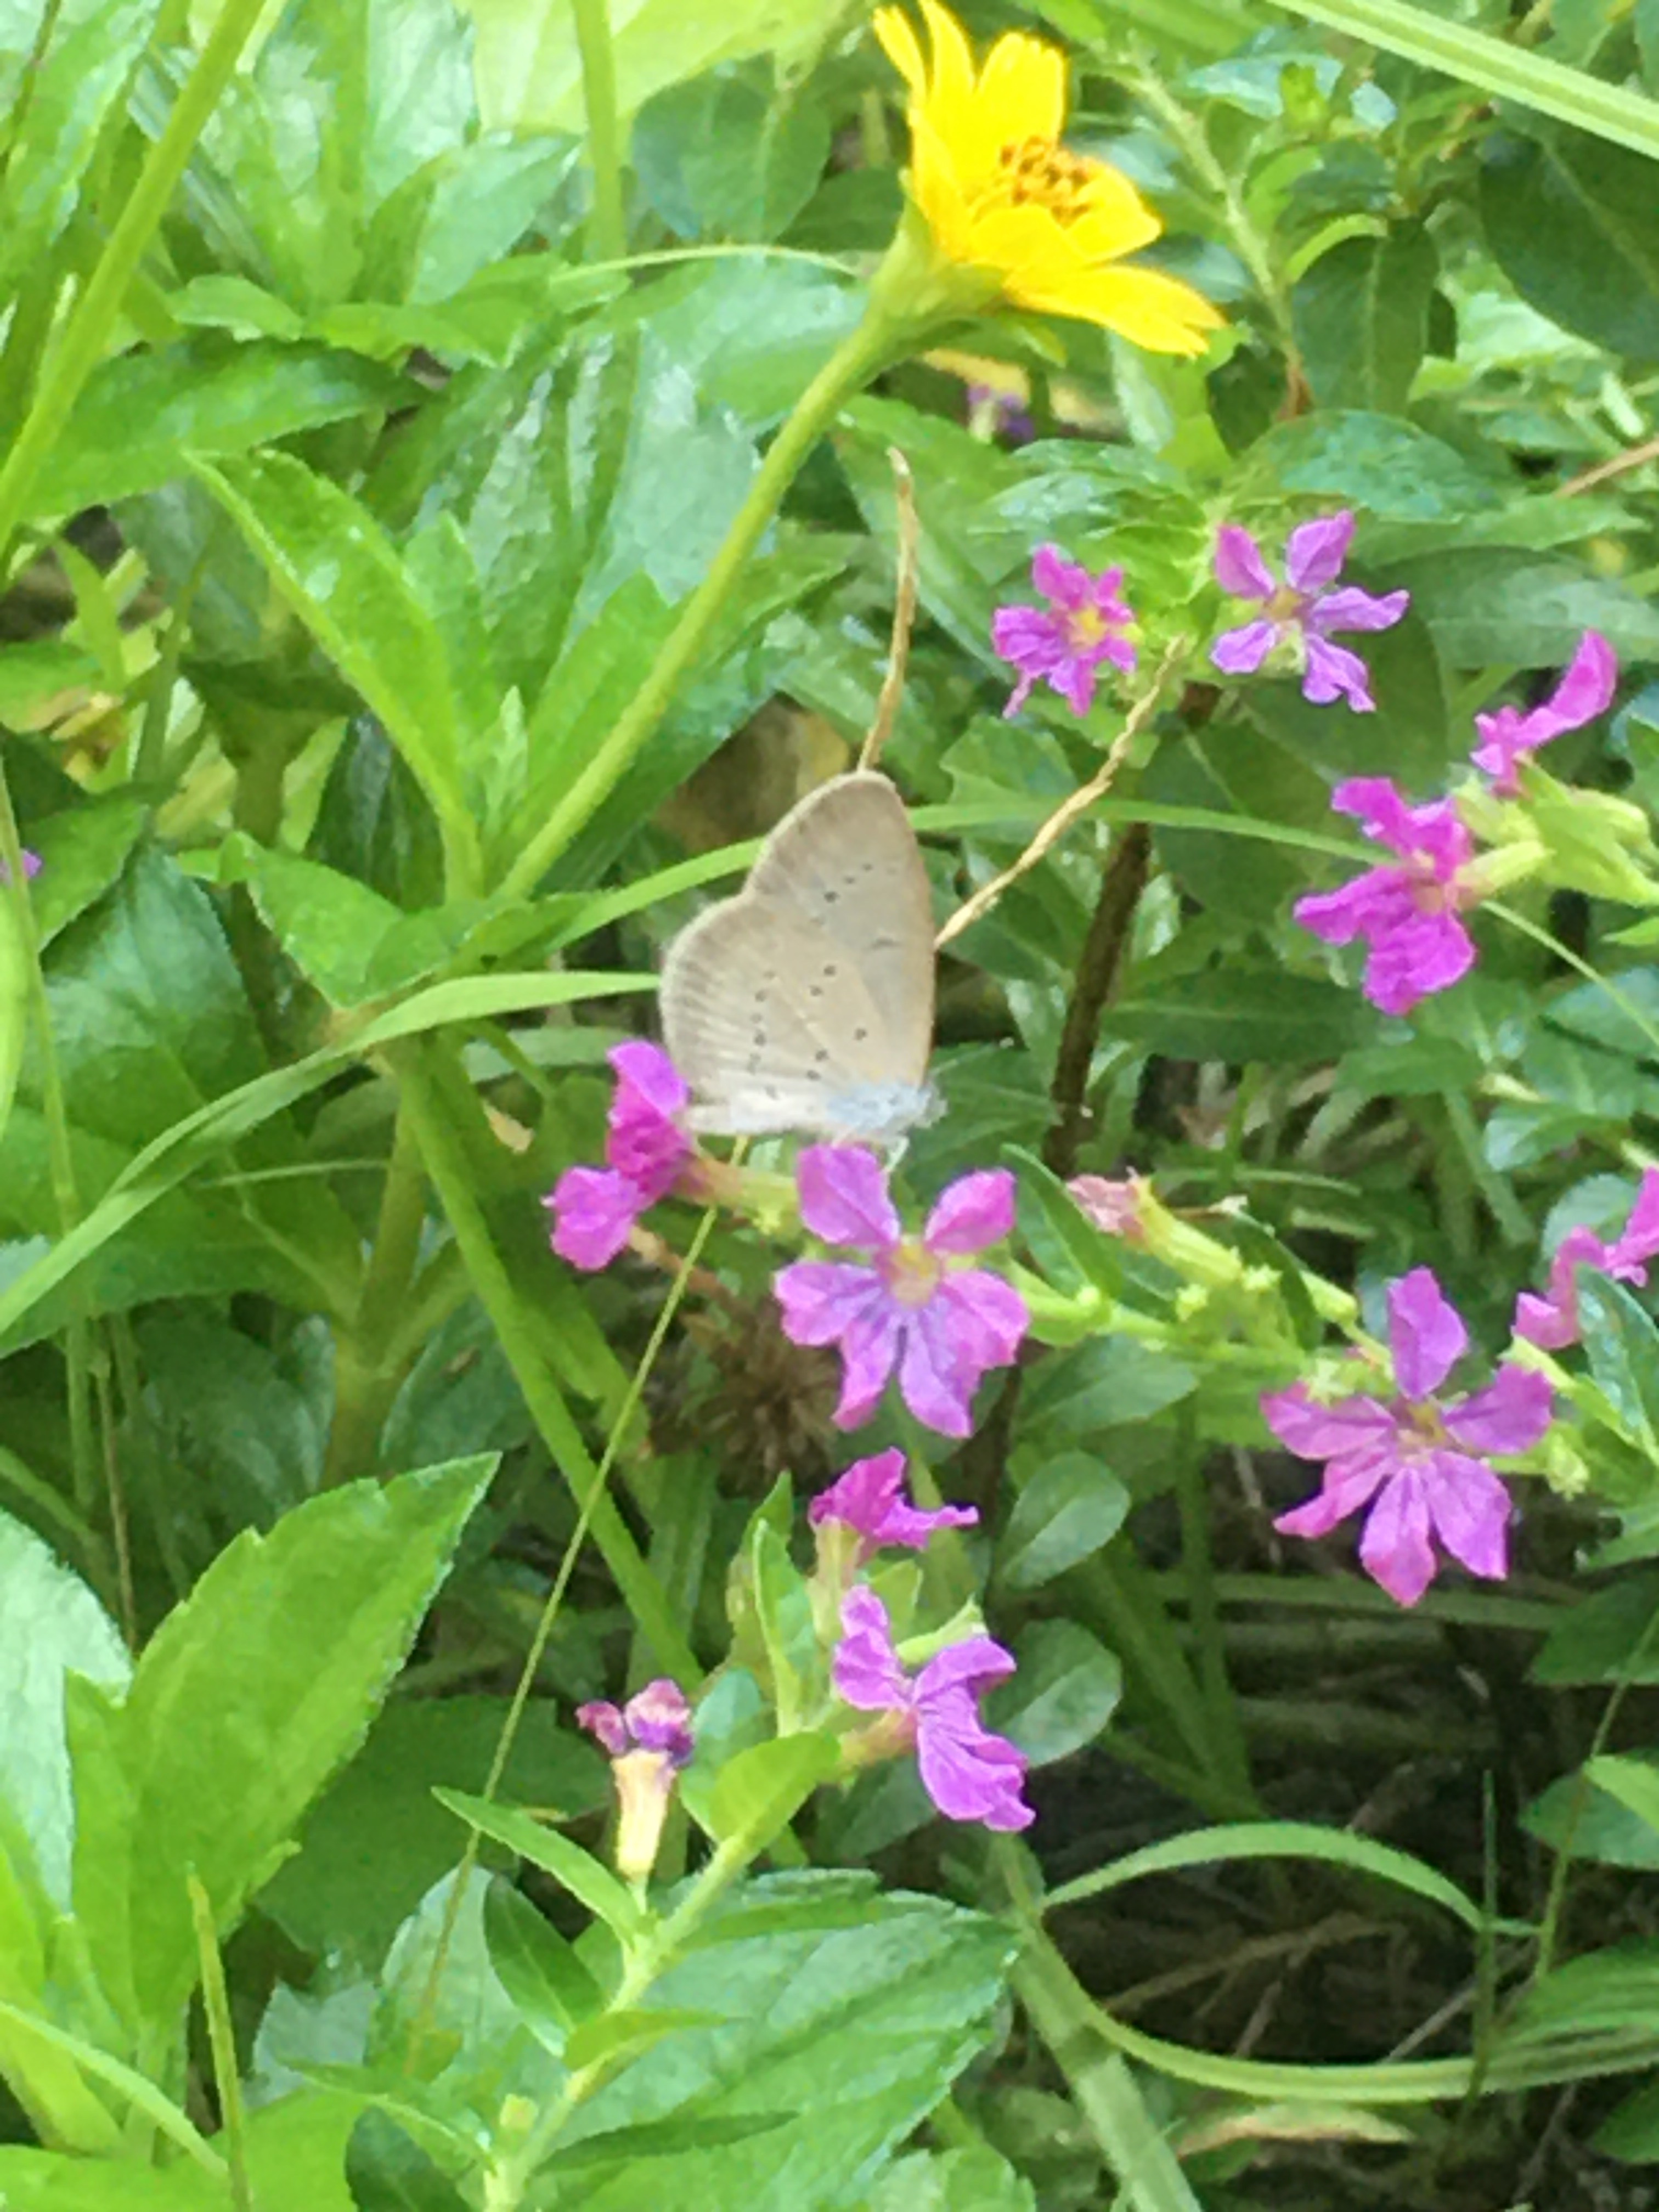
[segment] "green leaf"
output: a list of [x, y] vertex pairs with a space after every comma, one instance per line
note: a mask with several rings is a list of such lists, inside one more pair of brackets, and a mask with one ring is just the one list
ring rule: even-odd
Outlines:
[[741, 1838], [757, 1854], [776, 1838], [817, 1787], [837, 1770], [840, 1752], [833, 1737], [816, 1732], [797, 1734], [753, 1745], [735, 1753], [720, 1769], [711, 1798], [708, 1816], [710, 1832], [721, 1844]]
[[[360, 1752], [311, 1810], [301, 1832], [299, 1854], [281, 1869], [264, 1896], [264, 1907], [304, 1950], [377, 1966], [400, 1923], [458, 1856], [455, 1821], [433, 1794], [441, 1786], [481, 1790], [509, 1711], [506, 1698], [464, 1695], [393, 1702], [380, 1714]], [[592, 1746], [560, 1729], [550, 1705], [537, 1703], [525, 1711], [502, 1784], [516, 1796], [573, 1817], [595, 1810], [606, 1801], [609, 1771]]]
[[1446, 659], [1458, 668], [1500, 664], [1518, 667], [1565, 666], [1588, 628], [1602, 632], [1624, 659], [1650, 659], [1659, 653], [1659, 610], [1632, 589], [1562, 557], [1489, 547], [1426, 554], [1397, 563], [1386, 573], [1387, 586], [1408, 586], [1416, 614], [1425, 622]]
[[574, 1949], [523, 1894], [501, 1880], [491, 1884], [485, 1902], [485, 1929], [490, 1961], [501, 1983], [533, 2034], [555, 2057], [562, 2055], [570, 2032], [600, 2011], [605, 2000], [601, 1987]]
[[1197, 1867], [1262, 1860], [1312, 1859], [1390, 1882], [1447, 1910], [1467, 1926], [1478, 1931], [1486, 1924], [1481, 1909], [1444, 1876], [1410, 1854], [1353, 1832], [1291, 1820], [1219, 1825], [1184, 1833], [1126, 1855], [1108, 1866], [1066, 1882], [1048, 1894], [1049, 1909], [1089, 1899], [1146, 1876]]
[[1396, 224], [1382, 235], [1347, 239], [1319, 258], [1295, 286], [1291, 303], [1297, 343], [1315, 396], [1326, 407], [1402, 414], [1426, 348], [1429, 306], [1438, 271], [1438, 256], [1428, 231], [1419, 223]]
[[[140, 850], [106, 897], [58, 934], [46, 960], [46, 988], [70, 1115], [77, 1188], [88, 1212], [152, 1145], [224, 1094], [263, 1079], [264, 1052], [239, 973], [208, 897], [161, 854]], [[306, 1190], [280, 1177], [237, 1188], [227, 1171], [293, 1167], [301, 1155], [292, 1132], [278, 1121], [228, 1157], [224, 1139], [210, 1153], [222, 1188], [171, 1195], [140, 1228], [104, 1248], [82, 1291], [91, 1310], [120, 1310], [154, 1297], [258, 1287], [300, 1308], [333, 1310], [355, 1297], [359, 1235], [328, 1191], [314, 1181]], [[55, 1236], [48, 1135], [38, 1079], [27, 1066], [0, 1148], [0, 1228], [27, 1237]], [[62, 1319], [63, 1306], [34, 1310], [33, 1331], [43, 1334]], [[14, 1248], [0, 1284], [34, 1255], [27, 1245]], [[46, 1265], [60, 1267], [73, 1247], [59, 1242]]]
[[447, 1568], [460, 1532], [493, 1473], [493, 1459], [478, 1459], [322, 1494], [284, 1517], [268, 1538], [245, 1534], [229, 1545], [146, 1646], [125, 1699], [77, 1678], [70, 1689], [69, 1730], [77, 1798], [73, 1898], [101, 1984], [134, 2032], [170, 2035], [198, 1970], [185, 1877], [193, 1870], [210, 1895], [216, 1927], [227, 1932], [272, 1870], [325, 1778], [362, 1738]]
[[1574, 1860], [1647, 1871], [1659, 1870], [1659, 1826], [1650, 1815], [1659, 1811], [1659, 1770], [1651, 1753], [1638, 1756], [1591, 1758], [1579, 1772], [1561, 1777], [1524, 1809], [1523, 1828], [1558, 1854], [1569, 1852]]
[[1036, 1766], [1068, 1756], [1096, 1739], [1109, 1724], [1122, 1694], [1122, 1676], [1120, 1661], [1079, 1623], [1062, 1619], [1029, 1623], [1014, 1638], [1017, 1674], [997, 1687], [986, 1705], [990, 1723], [1008, 1735]]
[[1507, 489], [1479, 471], [1458, 449], [1400, 419], [1365, 411], [1313, 414], [1275, 427], [1252, 448], [1251, 459], [1267, 468], [1285, 491], [1329, 497], [1400, 521], [1429, 522], [1479, 514], [1507, 504]]
[[[811, 51], [823, 30], [821, 0], [732, 0], [717, 11], [684, 7], [680, 0], [611, 0], [608, 7], [620, 112], [625, 119], [655, 92], [731, 61], [776, 48], [788, 54]], [[476, 64], [480, 109], [486, 129], [580, 129], [583, 120], [580, 59], [568, 0], [465, 0], [477, 32]]]
[[356, 2212], [467, 2212], [467, 2199], [419, 2144], [386, 2113], [372, 2110], [363, 2112], [352, 2132], [346, 2155], [345, 2175]]
[[1629, 1435], [1639, 1441], [1653, 1458], [1659, 1459], [1659, 1330], [1626, 1286], [1597, 1273], [1583, 1269], [1577, 1278], [1581, 1331], [1592, 1375]]
[[1289, 10], [1502, 99], [1509, 99], [1652, 158], [1659, 157], [1659, 103], [1508, 40], [1403, 0], [1284, 0]]
[[1650, 1683], [1659, 1681], [1659, 1574], [1629, 1575], [1571, 1607], [1551, 1632], [1532, 1663], [1531, 1674], [1539, 1682], [1558, 1686], [1623, 1681]]
[[887, 2168], [860, 2212], [1036, 2212], [1036, 2200], [1030, 2185], [997, 2152], [985, 2146], [939, 2153], [918, 2152], [902, 2157]]
[[1097, 1337], [1043, 1361], [1022, 1392], [1018, 1433], [1023, 1447], [1048, 1453], [1096, 1438], [1104, 1429], [1147, 1420], [1191, 1394], [1198, 1382], [1193, 1368], [1169, 1353], [1150, 1348], [1139, 1340], [1119, 1335]]
[[90, 378], [66, 430], [52, 449], [30, 495], [32, 514], [53, 516], [149, 491], [185, 473], [190, 457], [232, 456], [301, 430], [407, 404], [410, 388], [404, 380], [356, 356], [320, 347], [261, 341], [248, 344], [206, 338], [123, 355], [103, 364]]
[[682, 237], [772, 240], [781, 236], [815, 191], [830, 154], [830, 115], [820, 102], [786, 94], [762, 68], [713, 72], [670, 86], [645, 105], [635, 123], [631, 148], [634, 167], [657, 213]]
[[605, 1922], [624, 1946], [637, 1939], [643, 1923], [641, 1908], [628, 1888], [594, 1857], [554, 1827], [539, 1823], [525, 1812], [446, 1787], [434, 1791], [439, 1802], [468, 1824], [550, 1875], [596, 1917]]
[[7, 1715], [5, 1763], [0, 1770], [0, 1802], [27, 1838], [34, 1871], [49, 1895], [63, 1910], [69, 1905], [75, 1815], [63, 1710], [65, 1677], [70, 1672], [117, 1690], [129, 1680], [131, 1662], [118, 1631], [89, 1588], [57, 1560], [40, 1538], [9, 1516], [0, 1512], [0, 1709]]
[[297, 855], [234, 834], [219, 853], [220, 881], [247, 880], [262, 918], [288, 955], [333, 1006], [353, 1007], [387, 995], [441, 966], [457, 948], [480, 910], [476, 905], [410, 915], [354, 877]]
[[[31, 76], [28, 100], [19, 102], [20, 130], [9, 146], [0, 198], [0, 290], [15, 301], [20, 287], [40, 276], [42, 264], [74, 210], [109, 116], [123, 96], [131, 71], [149, 41], [160, 9], [159, 0], [104, 0], [58, 26]], [[25, 16], [27, 28], [20, 46], [33, 39], [37, 22]], [[9, 105], [15, 94], [9, 80], [4, 94]]]
[[1502, 134], [1486, 144], [1481, 174], [1480, 210], [1488, 243], [1504, 273], [1528, 302], [1553, 320], [1613, 353], [1648, 362], [1659, 357], [1659, 244], [1652, 220], [1655, 147], [1645, 159], [1577, 131], [1559, 131], [1518, 137]]
[[195, 472], [236, 522], [295, 611], [381, 722], [453, 839], [471, 840], [462, 798], [459, 729], [447, 653], [437, 624], [419, 599], [395, 550], [365, 507], [344, 491], [290, 456], [274, 453], [218, 468], [198, 465]]
[[687, 2207], [741, 2205], [745, 2212], [826, 2212], [854, 2198], [881, 2155], [910, 2133], [986, 2040], [1012, 1941], [1006, 1929], [929, 1898], [874, 1895], [860, 1900], [859, 1925], [840, 1925], [848, 1900], [835, 1892], [822, 1903], [829, 1924], [812, 1925], [811, 1892], [787, 1875], [750, 1883], [732, 1899], [732, 1911], [776, 1899], [804, 1905], [803, 1923], [733, 1936], [685, 1955], [654, 1986], [653, 2004], [721, 2014], [720, 2027], [687, 2029], [643, 2055], [585, 2104], [559, 2141], [562, 2160], [579, 2144], [642, 2120], [708, 2130], [716, 2121], [769, 2124], [737, 2142], [687, 2140], [671, 2166], [618, 2157], [584, 2176], [584, 2212], [635, 2212], [669, 2185]]
[[1038, 1468], [1021, 1486], [996, 1553], [995, 1574], [1003, 1589], [1018, 1592], [1039, 1587], [1109, 1543], [1122, 1525], [1132, 1501], [1127, 1486], [1098, 1460], [1079, 1452], [1062, 1454]]
[[1376, 1024], [1360, 994], [1327, 981], [1236, 962], [1190, 975], [1162, 975], [1146, 983], [1132, 971], [1125, 994], [1109, 1008], [1102, 1022], [1102, 1036], [1121, 1037], [1170, 1059], [1191, 1061], [1259, 1062], [1271, 1066], [1322, 1063], [1359, 1042]]

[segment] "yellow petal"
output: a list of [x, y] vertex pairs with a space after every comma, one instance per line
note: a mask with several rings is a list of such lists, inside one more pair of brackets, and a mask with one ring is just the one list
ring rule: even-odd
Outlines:
[[970, 250], [971, 219], [951, 152], [923, 112], [917, 112], [911, 119], [911, 187], [939, 250], [949, 258], [960, 261], [974, 258]]
[[919, 101], [926, 97], [927, 73], [920, 43], [907, 16], [898, 7], [882, 7], [873, 17], [873, 30], [887, 57], [904, 79], [914, 99]]
[[1030, 201], [1020, 204], [996, 204], [975, 215], [971, 225], [970, 257], [975, 262], [1006, 271], [1012, 283], [1030, 276], [1051, 288], [1090, 272], [1068, 247], [1065, 234], [1051, 210], [1039, 202]]
[[1059, 272], [1046, 269], [1034, 283], [1025, 272], [1010, 274], [1008, 296], [1033, 309], [1095, 322], [1148, 350], [1193, 356], [1205, 351], [1206, 331], [1223, 326], [1224, 319], [1208, 300], [1182, 282], [1151, 270], [1109, 268], [1084, 270], [1054, 282]]
[[1163, 222], [1125, 175], [1105, 163], [1095, 164], [1086, 191], [1084, 211], [1066, 228], [1079, 258], [1086, 262], [1114, 260], [1143, 247], [1162, 234]]
[[939, 0], [921, 0], [922, 11], [931, 35], [932, 68], [928, 101], [931, 119], [947, 142], [952, 143], [969, 118], [974, 94], [975, 75], [971, 50], [961, 25]]
[[1059, 138], [1065, 115], [1065, 60], [1059, 49], [1026, 34], [1004, 34], [992, 47], [981, 70], [979, 86], [979, 104], [985, 124], [994, 125], [998, 144], [1035, 137], [1055, 142]]

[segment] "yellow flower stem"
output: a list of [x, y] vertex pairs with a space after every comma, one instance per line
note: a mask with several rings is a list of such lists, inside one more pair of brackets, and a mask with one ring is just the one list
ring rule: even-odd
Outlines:
[[609, 733], [507, 871], [499, 890], [503, 902], [526, 896], [600, 806], [659, 726], [682, 679], [688, 674], [747, 562], [802, 465], [842, 405], [909, 341], [907, 332], [873, 299], [864, 317], [809, 385], [769, 447], [743, 505], [702, 581], [690, 598], [640, 689]]

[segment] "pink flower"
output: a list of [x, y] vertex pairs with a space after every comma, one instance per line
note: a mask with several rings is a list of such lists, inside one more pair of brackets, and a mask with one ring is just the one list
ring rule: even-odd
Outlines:
[[1232, 596], [1263, 605], [1263, 616], [1221, 635], [1211, 649], [1212, 664], [1230, 675], [1255, 672], [1276, 647], [1294, 650], [1302, 672], [1304, 697], [1322, 705], [1343, 696], [1354, 712], [1375, 711], [1365, 663], [1356, 654], [1328, 641], [1331, 631], [1379, 631], [1393, 626], [1406, 614], [1410, 593], [1402, 590], [1377, 598], [1353, 586], [1331, 590], [1345, 563], [1356, 525], [1351, 510], [1297, 526], [1288, 538], [1285, 557], [1286, 583], [1279, 585], [1253, 535], [1237, 525], [1224, 525], [1218, 533], [1213, 573], [1224, 590]]
[[1613, 647], [1596, 632], [1587, 631], [1553, 696], [1527, 712], [1509, 704], [1474, 719], [1483, 743], [1472, 754], [1473, 763], [1490, 777], [1492, 792], [1505, 799], [1519, 795], [1517, 769], [1520, 758], [1566, 731], [1588, 724], [1606, 710], [1616, 690], [1619, 671]]
[[647, 1684], [621, 1710], [608, 1701], [591, 1701], [576, 1708], [576, 1723], [597, 1738], [611, 1759], [619, 1812], [615, 1856], [617, 1871], [633, 1883], [645, 1882], [654, 1867], [667, 1812], [679, 1771], [690, 1762], [694, 1752], [690, 1708], [681, 1689], [669, 1678], [659, 1678]]
[[796, 1164], [801, 1214], [807, 1229], [829, 1245], [868, 1252], [868, 1264], [805, 1261], [787, 1267], [775, 1279], [786, 1334], [798, 1345], [839, 1344], [843, 1363], [842, 1395], [833, 1419], [846, 1430], [868, 1419], [896, 1365], [903, 1401], [920, 1421], [945, 1434], [964, 1437], [971, 1432], [969, 1401], [987, 1370], [1011, 1363], [1029, 1326], [1028, 1310], [1018, 1292], [994, 1272], [963, 1267], [963, 1261], [1010, 1234], [1014, 1223], [1014, 1181], [1006, 1170], [971, 1173], [953, 1182], [935, 1203], [921, 1237], [904, 1235], [878, 1159], [866, 1149], [819, 1146], [804, 1149]]
[[[43, 864], [40, 855], [26, 848], [21, 855], [25, 879], [33, 879], [40, 872]], [[9, 868], [3, 860], [0, 860], [0, 887], [8, 886], [11, 880]]]
[[560, 1256], [586, 1272], [603, 1268], [623, 1249], [637, 1218], [672, 1190], [692, 1151], [692, 1144], [676, 1118], [690, 1101], [690, 1090], [659, 1047], [637, 1040], [616, 1047], [607, 1057], [618, 1079], [608, 1115], [605, 1169], [578, 1167], [567, 1170], [545, 1203], [554, 1218], [552, 1245]]
[[1396, 1279], [1389, 1291], [1389, 1330], [1398, 1396], [1388, 1401], [1358, 1395], [1328, 1407], [1312, 1402], [1304, 1384], [1261, 1397], [1261, 1410], [1276, 1437], [1298, 1456], [1327, 1462], [1321, 1492], [1273, 1523], [1283, 1534], [1322, 1537], [1350, 1515], [1368, 1507], [1358, 1555], [1365, 1570], [1403, 1607], [1417, 1603], [1437, 1571], [1432, 1539], [1474, 1574], [1495, 1580], [1506, 1575], [1510, 1498], [1486, 1455], [1525, 1451], [1541, 1437], [1552, 1419], [1553, 1393], [1545, 1376], [1506, 1363], [1482, 1391], [1442, 1405], [1433, 1397], [1468, 1346], [1468, 1330], [1426, 1266]]
[[686, 1765], [692, 1756], [691, 1709], [678, 1685], [668, 1678], [658, 1678], [644, 1686], [621, 1710], [606, 1699], [586, 1702], [575, 1710], [577, 1724], [593, 1735], [614, 1760], [638, 1749], [665, 1756], [676, 1769]]
[[1343, 945], [1360, 937], [1370, 946], [1363, 984], [1367, 996], [1385, 1013], [1405, 1014], [1422, 998], [1454, 986], [1474, 965], [1476, 948], [1459, 914], [1480, 895], [1466, 872], [1474, 859], [1473, 840], [1449, 799], [1412, 808], [1390, 779], [1374, 777], [1346, 780], [1333, 791], [1333, 807], [1358, 818], [1366, 835], [1399, 855], [1399, 864], [1372, 868], [1334, 892], [1305, 896], [1293, 908], [1296, 920], [1327, 943]]
[[850, 1465], [829, 1488], [812, 1499], [807, 1514], [814, 1528], [834, 1522], [854, 1533], [857, 1539], [853, 1564], [860, 1565], [884, 1546], [924, 1550], [936, 1528], [973, 1527], [980, 1518], [975, 1508], [948, 1506], [935, 1510], [921, 1510], [912, 1504], [905, 1490], [906, 1455], [900, 1449], [891, 1449]]
[[1086, 714], [1092, 702], [1097, 669], [1104, 660], [1126, 672], [1135, 666], [1135, 649], [1120, 633], [1134, 622], [1133, 611], [1118, 596], [1124, 572], [1118, 567], [1097, 574], [1065, 557], [1057, 546], [1047, 543], [1037, 549], [1030, 568], [1034, 587], [1051, 603], [1046, 611], [1018, 603], [998, 607], [993, 617], [994, 650], [1020, 673], [1004, 714], [1010, 718], [1019, 710], [1036, 681], [1044, 681], [1080, 715]]
[[1646, 1286], [1649, 1261], [1659, 1255], [1659, 1167], [1645, 1170], [1623, 1231], [1609, 1244], [1584, 1226], [1570, 1231], [1558, 1247], [1552, 1261], [1547, 1296], [1522, 1292], [1517, 1299], [1513, 1324], [1515, 1334], [1546, 1349], [1558, 1350], [1576, 1342], [1581, 1334], [1575, 1276], [1577, 1267], [1589, 1266], [1622, 1282]]
[[874, 1591], [860, 1584], [846, 1593], [841, 1609], [842, 1637], [836, 1650], [831, 1673], [837, 1696], [857, 1710], [891, 1714], [900, 1723], [900, 1741], [915, 1743], [922, 1784], [938, 1809], [953, 1820], [980, 1820], [994, 1830], [1012, 1832], [1028, 1826], [1036, 1815], [1021, 1795], [1028, 1761], [1012, 1742], [984, 1729], [977, 1703], [985, 1690], [1014, 1672], [1015, 1660], [1005, 1648], [982, 1634], [950, 1646], [926, 1663], [914, 1679], [907, 1676], [893, 1644], [886, 1608]]

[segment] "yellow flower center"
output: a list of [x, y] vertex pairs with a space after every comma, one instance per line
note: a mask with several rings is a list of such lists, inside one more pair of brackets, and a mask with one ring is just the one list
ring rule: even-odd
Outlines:
[[1063, 619], [1068, 641], [1074, 650], [1085, 650], [1101, 642], [1110, 635], [1110, 625], [1098, 609], [1091, 605], [1069, 611]]
[[1035, 135], [1018, 141], [1007, 141], [1000, 149], [996, 170], [981, 189], [979, 211], [991, 204], [1042, 206], [1063, 225], [1075, 221], [1087, 210], [1090, 186], [1101, 166], [1087, 157], [1073, 154], [1051, 139]]
[[898, 1304], [908, 1308], [922, 1308], [929, 1303], [944, 1273], [943, 1263], [927, 1250], [920, 1237], [904, 1237], [884, 1258], [881, 1269], [888, 1289]]
[[1404, 1417], [1397, 1438], [1403, 1449], [1421, 1452], [1445, 1448], [1452, 1441], [1444, 1425], [1438, 1407], [1431, 1402], [1403, 1401], [1401, 1404]]

